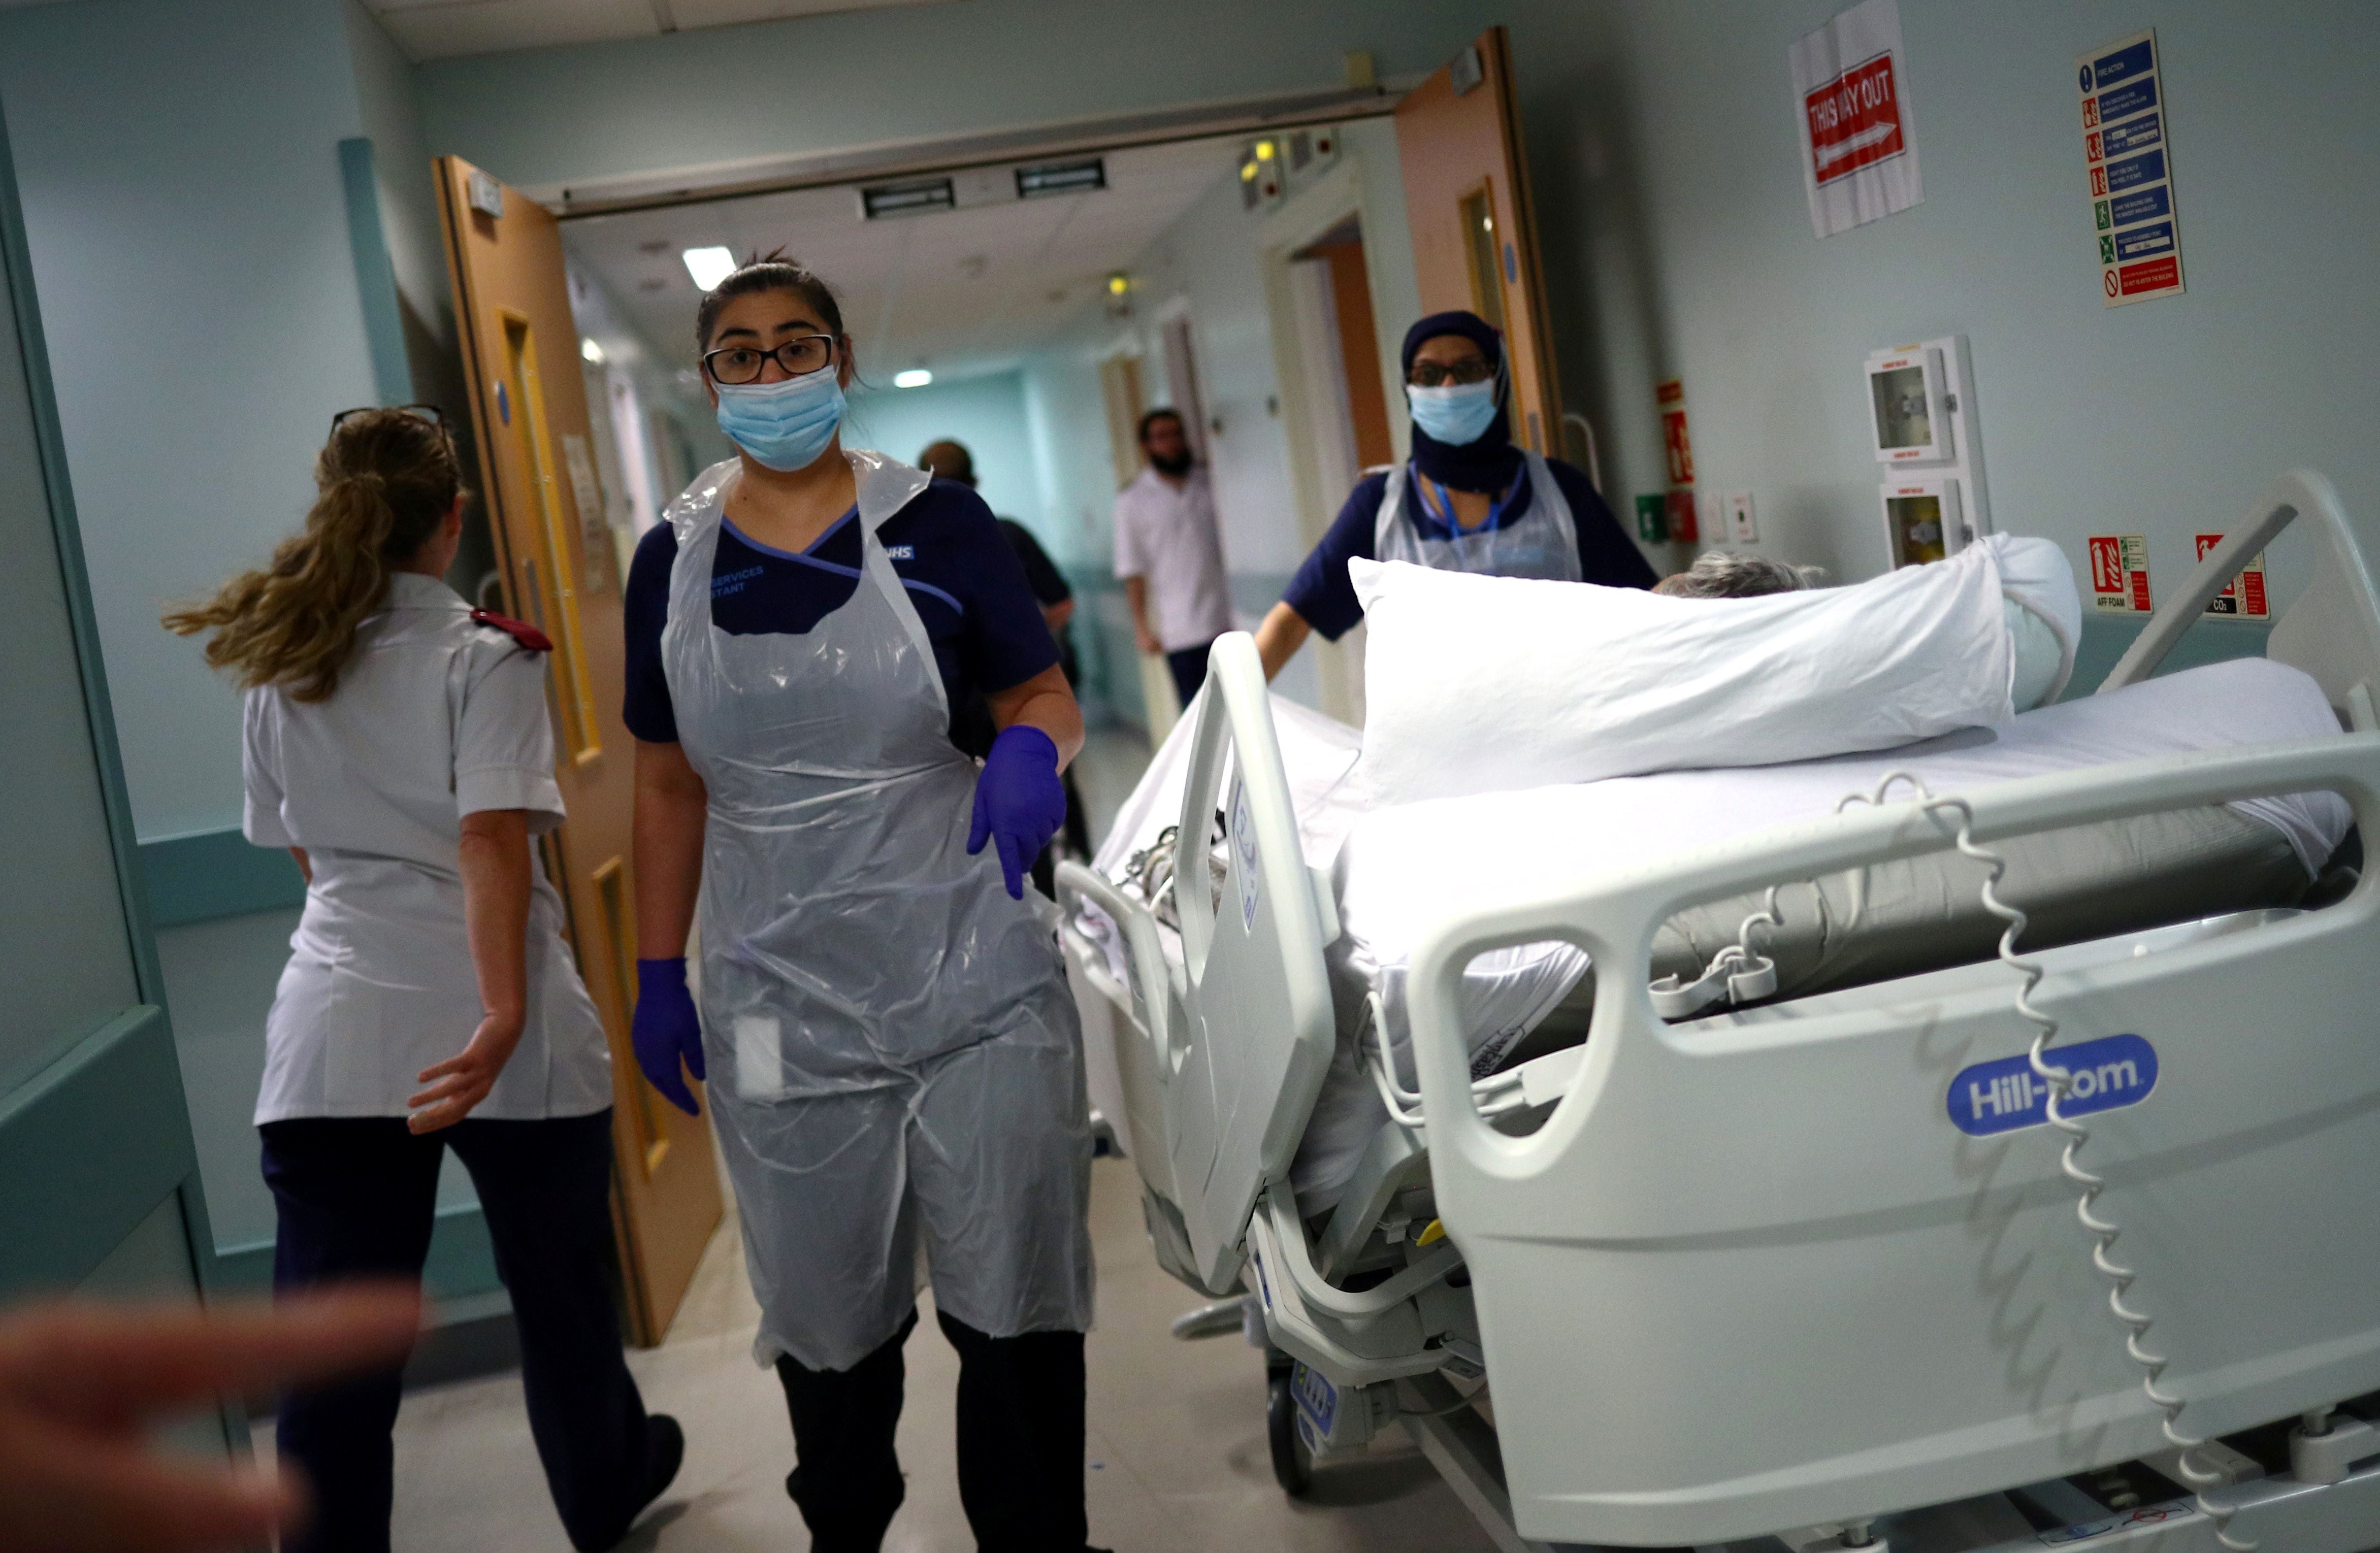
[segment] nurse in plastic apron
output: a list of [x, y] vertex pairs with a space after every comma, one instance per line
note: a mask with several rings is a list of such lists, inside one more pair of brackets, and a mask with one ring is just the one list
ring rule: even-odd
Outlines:
[[[612, 1285], [612, 1074], [606, 1037], [562, 934], [562, 901], [532, 860], [531, 838], [564, 820], [545, 689], [547, 641], [532, 627], [475, 611], [442, 581], [459, 546], [464, 494], [455, 448], [431, 406], [344, 412], [316, 462], [317, 500], [301, 532], [209, 601], [166, 615], [170, 629], [209, 633], [208, 661], [245, 685], [245, 836], [257, 845], [289, 848], [309, 880], [305, 904], [265, 1026], [265, 1070], [255, 1116], [278, 1219], [273, 1273], [277, 1292], [365, 1276], [419, 1280], [431, 1243], [443, 1152], [450, 1145], [473, 1178], [517, 1327], [529, 1425], [563, 1523], [577, 1549], [612, 1547], [680, 1467], [684, 1440], [674, 1420], [647, 1413], [623, 1357]], [[390, 1547], [392, 1427], [401, 1403], [401, 1371], [394, 1369], [282, 1400], [275, 1444], [314, 1485], [316, 1515], [284, 1549], [370, 1553]]]
[[1450, 311], [1424, 317], [1408, 331], [1401, 356], [1412, 423], [1411, 461], [1367, 472], [1256, 633], [1267, 676], [1275, 675], [1315, 631], [1334, 641], [1362, 619], [1346, 563], [1352, 558], [1401, 561], [1475, 574], [1650, 588], [1657, 576], [1581, 470], [1512, 444], [1508, 420], [1509, 382], [1500, 333], [1472, 312]]
[[[980, 1548], [1050, 1553], [1085, 1547], [1083, 1333], [1091, 1316], [1087, 1118], [1076, 1018], [1053, 938], [1026, 896], [1023, 874], [1064, 818], [1061, 767], [1081, 746], [1081, 719], [1023, 569], [978, 496], [872, 452], [845, 452], [839, 434], [853, 363], [838, 305], [815, 275], [773, 257], [744, 266], [705, 297], [697, 323], [706, 385], [739, 456], [703, 472], [640, 543], [626, 592], [628, 727], [638, 735], [635, 854], [640, 965], [635, 1044], [644, 1072], [673, 1102], [695, 1109], [680, 1070], [705, 1080], [741, 1214], [749, 1274], [762, 1311], [755, 1359], [776, 1366], [791, 1413], [797, 1464], [786, 1483], [820, 1553], [876, 1550], [905, 1493], [893, 1442], [917, 1292], [929, 1273], [939, 1322], [963, 1360], [957, 1403], [959, 1490]], [[978, 762], [953, 742], [951, 709], [979, 689], [997, 730]], [[699, 902], [699, 1014], [683, 958]]]

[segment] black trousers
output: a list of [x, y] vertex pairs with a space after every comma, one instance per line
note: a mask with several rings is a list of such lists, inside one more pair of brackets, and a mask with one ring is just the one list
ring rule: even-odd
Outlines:
[[1211, 642], [1190, 649], [1170, 651], [1165, 656], [1183, 707], [1185, 710], [1205, 682], [1208, 669]]
[[[962, 1501], [980, 1553], [1085, 1553], [1087, 1535], [1084, 1487], [1085, 1413], [1084, 1337], [1075, 1332], [1040, 1332], [997, 1340], [938, 1313], [942, 1331], [960, 1354], [962, 1367], [957, 1397], [957, 1466]], [[876, 1553], [905, 1492], [894, 1438], [905, 1386], [903, 1346], [917, 1323], [914, 1312], [895, 1336], [847, 1371], [815, 1371], [784, 1355], [776, 1361], [795, 1433], [797, 1464], [786, 1486], [812, 1533], [811, 1553]]]
[[[415, 1137], [400, 1117], [306, 1119], [262, 1125], [263, 1172], [279, 1208], [273, 1283], [280, 1292], [361, 1276], [419, 1280], [430, 1244], [442, 1152], [450, 1142], [474, 1180], [516, 1317], [529, 1425], [557, 1510], [575, 1547], [605, 1547], [623, 1535], [647, 1485], [647, 1413], [625, 1362], [611, 1288], [610, 1115], [609, 1110], [588, 1116], [538, 1121], [466, 1120], [441, 1133]], [[276, 1436], [278, 1454], [301, 1467], [314, 1489], [317, 1512], [298, 1541], [284, 1543], [285, 1553], [382, 1553], [389, 1547], [393, 1474], [392, 1429], [401, 1401], [401, 1371], [395, 1369], [281, 1400]]]
[[1066, 799], [1066, 815], [1061, 832], [1044, 847], [1031, 868], [1035, 883], [1044, 895], [1055, 901], [1054, 868], [1062, 846], [1077, 857], [1087, 861], [1092, 855], [1086, 811], [1070, 766], [1060, 777]]

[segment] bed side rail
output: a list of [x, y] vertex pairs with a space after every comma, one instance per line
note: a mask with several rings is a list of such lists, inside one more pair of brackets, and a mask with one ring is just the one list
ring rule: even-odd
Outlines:
[[[1178, 1065], [1172, 1028], [1172, 1002], [1181, 993], [1162, 948], [1159, 925], [1147, 904], [1126, 894], [1090, 867], [1071, 858], [1059, 861], [1053, 877], [1062, 895], [1098, 905], [1123, 936], [1130, 984], [1108, 991], [1134, 1015], [1150, 1043], [1160, 1079], [1171, 1079]], [[1092, 970], [1095, 979], [1107, 979], [1104, 970]], [[1067, 929], [1072, 931], [1073, 910], [1066, 914]]]
[[[1606, 878], [1572, 891], [1451, 916], [1422, 937], [1409, 973], [1412, 1037], [1433, 1154], [1441, 1162], [1452, 1152], [1483, 1176], [1512, 1181], [1531, 1177], [1570, 1146], [1602, 1080], [1623, 1051], [1662, 1049], [1664, 1025], [1645, 991], [1652, 943], [1659, 926], [1683, 908], [1787, 880], [1815, 878], [1941, 850], [1951, 843], [1956, 823], [1905, 798], [1767, 831]], [[2248, 749], [2191, 753], [2027, 778], [1963, 794], [1976, 843], [2181, 807], [2328, 789], [2346, 797], [2366, 834], [2380, 834], [2380, 734], [2352, 734]], [[1549, 938], [1562, 938], [1585, 949], [1598, 967], [1633, 966], [1633, 974], [1597, 976], [1591, 1039], [1576, 1078], [1540, 1130], [1520, 1137], [1490, 1128], [1475, 1101], [1457, 1012], [1462, 970], [1481, 951]], [[2368, 873], [2345, 902], [2304, 920], [2311, 930], [2347, 932], [2380, 915], [2380, 881]], [[1460, 1233], [1460, 1207], [1441, 1170], [1438, 1188], [1450, 1232]]]
[[2244, 525], [2227, 535], [2155, 614], [2098, 688], [2101, 695], [2149, 678], [2180, 638], [2204, 616], [2208, 604], [2245, 564], [2300, 516], [2313, 517], [2326, 544], [2324, 568], [2280, 617], [2267, 644], [2267, 656], [2305, 671], [2321, 684], [2331, 704], [2350, 727], [2367, 733], [2380, 727], [2374, 698], [2380, 694], [2380, 599], [2333, 485], [2320, 473], [2301, 468], [2287, 472], [2261, 495]]
[[[1285, 1179], [1335, 1045], [1334, 1018], [1323, 949], [1336, 924], [1326, 890], [1307, 867], [1263, 672], [1251, 635], [1234, 631], [1213, 644], [1208, 681], [1189, 712], [1194, 721], [1172, 889], [1182, 935], [1184, 1026], [1175, 1033], [1179, 1064], [1164, 1100], [1168, 1141], [1186, 1228], [1208, 1288], [1225, 1289], [1237, 1278], [1251, 1214], [1266, 1184]], [[1220, 885], [1208, 867], [1208, 838], [1220, 813], [1226, 859]]]

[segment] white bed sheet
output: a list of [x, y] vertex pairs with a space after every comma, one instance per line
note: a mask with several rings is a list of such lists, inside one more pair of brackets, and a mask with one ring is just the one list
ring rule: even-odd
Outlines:
[[[1604, 873], [1776, 825], [1832, 813], [1845, 794], [1872, 790], [1888, 771], [1911, 770], [1937, 794], [1967, 793], [2002, 781], [2161, 755], [2317, 737], [2340, 729], [2318, 685], [2301, 671], [2261, 658], [2205, 666], [2023, 714], [1995, 729], [1970, 729], [1891, 750], [1774, 766], [1670, 772], [1378, 808], [1346, 824], [1333, 875], [1343, 936], [1331, 949], [1334, 981], [1362, 983], [1381, 995], [1392, 1048], [1409, 1083], [1405, 965], [1421, 934], [1449, 912], [1559, 891]], [[1473, 963], [1459, 998], [1463, 1029], [1474, 1050], [1503, 1049], [1559, 1004], [1588, 969], [1585, 952], [1563, 942], [1511, 946]], [[1293, 1176], [1302, 1202], [1333, 1197], [1383, 1115], [1371, 1080], [1354, 1058], [1342, 1018], [1342, 1038]], [[2278, 830], [2313, 878], [2345, 835], [2352, 815], [2338, 795], [2319, 793], [2245, 801], [2226, 807]]]
[[[1381, 994], [1392, 1048], [1409, 1081], [1404, 967], [1419, 935], [1451, 907], [1503, 903], [1770, 826], [1833, 812], [1844, 794], [1871, 789], [1888, 770], [1914, 770], [1936, 793], [1959, 793], [2017, 778], [2173, 753], [2301, 739], [2338, 732], [2338, 721], [2311, 676], [2265, 659], [2247, 659], [2194, 669], [2022, 715], [1996, 729], [1970, 729], [1895, 749], [1781, 765], [1679, 771], [1376, 808], [1354, 771], [1360, 731], [1289, 700], [1271, 704], [1307, 863], [1331, 871], [1342, 932], [1328, 951], [1341, 1039], [1292, 1176], [1302, 1206], [1333, 1200], [1384, 1113], [1356, 1049], [1366, 990]], [[1478, 958], [1465, 971], [1460, 1001], [1463, 1027], [1475, 1052], [1506, 1050], [1567, 997], [1589, 967], [1585, 952], [1563, 942], [1512, 946]], [[1120, 881], [1129, 858], [1178, 819], [1195, 718], [1185, 715], [1161, 746], [1094, 858], [1096, 871]], [[2312, 878], [2346, 833], [2350, 811], [2334, 794], [2238, 802], [2228, 807], [2280, 831]], [[1079, 922], [1105, 950], [1118, 979], [1128, 979], [1120, 936], [1096, 907], [1085, 907]]]

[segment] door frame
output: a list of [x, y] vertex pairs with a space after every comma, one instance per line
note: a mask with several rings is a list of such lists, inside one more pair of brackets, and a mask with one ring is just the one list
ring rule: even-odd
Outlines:
[[[138, 1001], [71, 1042], [0, 1101], [0, 1241], [9, 1251], [0, 1273], [0, 1298], [81, 1284], [169, 1201], [180, 1222], [191, 1288], [205, 1301], [219, 1292], [220, 1276], [147, 901], [103, 656], [6, 124], [0, 120], [0, 308], [10, 313], [107, 834]], [[216, 1416], [225, 1451], [242, 1457], [251, 1449], [245, 1407], [237, 1398], [223, 1402]], [[110, 1139], [104, 1161], [93, 1162], [91, 1140]]]
[[[1375, 299], [1386, 295], [1378, 245], [1388, 237], [1410, 243], [1409, 234], [1378, 234], [1366, 201], [1362, 163], [1346, 158], [1293, 194], [1259, 224], [1256, 240], [1269, 335], [1285, 429], [1292, 498], [1303, 550], [1310, 551], [1325, 534], [1348, 493], [1325, 490], [1325, 471], [1305, 430], [1315, 426], [1318, 413], [1335, 400], [1327, 386], [1313, 382], [1300, 344], [1302, 304], [1293, 273], [1293, 256], [1350, 218], [1356, 219], [1363, 235], [1366, 279]], [[1360, 623], [1335, 644], [1315, 637], [1322, 711], [1359, 726], [1363, 720], [1363, 627]], [[1399, 461], [1408, 455], [1410, 425], [1402, 394], [1386, 394], [1390, 443]], [[1373, 331], [1384, 388], [1401, 382], [1397, 351], [1386, 335], [1376, 299]]]

